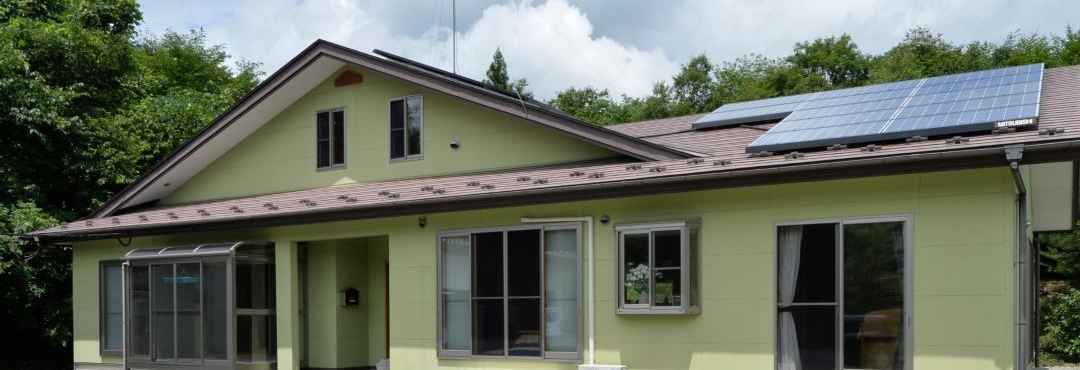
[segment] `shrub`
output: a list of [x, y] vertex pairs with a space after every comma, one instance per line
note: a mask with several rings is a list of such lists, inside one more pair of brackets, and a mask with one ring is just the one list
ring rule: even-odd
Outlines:
[[1042, 319], [1043, 333], [1040, 339], [1042, 343], [1043, 350], [1063, 360], [1073, 363], [1080, 362], [1080, 290], [1069, 288], [1058, 294], [1052, 295], [1045, 300]]

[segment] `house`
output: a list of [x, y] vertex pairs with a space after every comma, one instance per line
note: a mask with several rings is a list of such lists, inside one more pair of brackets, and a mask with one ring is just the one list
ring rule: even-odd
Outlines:
[[836, 369], [1018, 369], [1032, 367], [1036, 336], [1033, 232], [1069, 229], [1076, 219], [1080, 125], [1080, 68], [1033, 65], [728, 105], [708, 114], [596, 128], [543, 105], [493, 90], [477, 82], [384, 52], [369, 54], [317, 40], [193, 138], [87, 218], [24, 236], [46, 244], [72, 245], [75, 369], [362, 369]]

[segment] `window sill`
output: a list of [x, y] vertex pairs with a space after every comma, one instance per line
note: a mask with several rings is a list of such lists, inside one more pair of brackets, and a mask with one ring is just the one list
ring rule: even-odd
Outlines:
[[400, 158], [390, 158], [389, 161], [391, 164], [395, 163], [406, 162], [419, 161], [423, 159], [423, 155], [415, 155], [417, 156], [412, 156]]
[[339, 164], [341, 165], [336, 165], [328, 167], [317, 167], [316, 170], [318, 172], [324, 172], [329, 171], [342, 170], [347, 168], [345, 164]]
[[460, 356], [449, 354], [440, 354], [436, 357], [441, 361], [500, 361], [523, 362], [535, 362], [558, 363], [572, 363], [577, 364], [581, 362], [581, 356], [573, 358], [543, 357], [509, 356], [492, 356], [474, 355]]
[[674, 308], [670, 309], [654, 308], [618, 308], [616, 312], [617, 315], [631, 316], [690, 316], [700, 314], [701, 310], [697, 305], [684, 308]]

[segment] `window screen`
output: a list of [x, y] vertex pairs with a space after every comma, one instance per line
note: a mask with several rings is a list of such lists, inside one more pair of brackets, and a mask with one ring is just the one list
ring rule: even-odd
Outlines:
[[390, 101], [390, 159], [405, 159], [420, 158], [422, 151], [423, 105], [421, 96], [411, 96]]
[[345, 115], [343, 110], [335, 110], [331, 111], [320, 112], [316, 114], [316, 162], [317, 168], [330, 168], [343, 166], [345, 164], [346, 152], [345, 147], [346, 143], [345, 120]]
[[101, 350], [105, 353], [120, 353], [122, 344], [122, 265], [118, 262], [109, 262], [101, 264], [101, 317]]

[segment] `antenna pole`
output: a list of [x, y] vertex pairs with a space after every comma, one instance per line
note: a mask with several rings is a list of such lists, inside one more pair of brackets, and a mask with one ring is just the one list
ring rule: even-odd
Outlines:
[[456, 52], [456, 0], [451, 0], [451, 7], [452, 29], [452, 71], [455, 75], [457, 73]]

